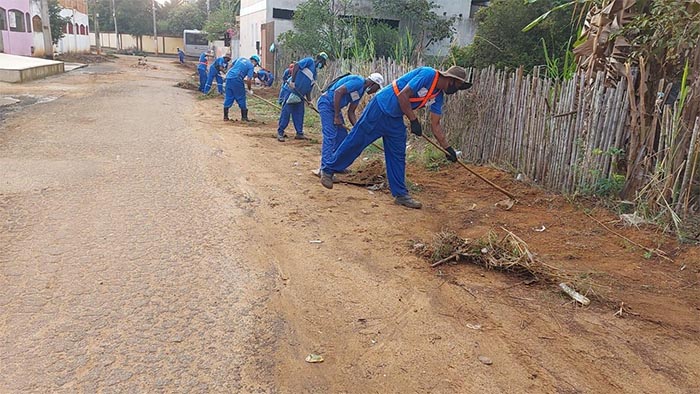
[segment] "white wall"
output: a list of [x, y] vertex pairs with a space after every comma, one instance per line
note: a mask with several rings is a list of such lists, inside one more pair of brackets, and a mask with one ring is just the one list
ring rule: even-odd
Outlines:
[[239, 53], [243, 56], [250, 56], [256, 53], [255, 42], [261, 40], [261, 33], [260, 29], [261, 25], [271, 19], [272, 11], [271, 1], [265, 0], [244, 0], [241, 2], [240, 25], [240, 40]]
[[[90, 52], [90, 35], [81, 35], [80, 32], [74, 30], [74, 34], [70, 34], [66, 33], [63, 38], [60, 39], [57, 44], [57, 49], [59, 53], [78, 52]], [[62, 9], [60, 15], [69, 19], [69, 23], [83, 25], [88, 29], [89, 23], [89, 19], [87, 15], [71, 9]]]
[[[35, 31], [33, 24], [31, 25], [32, 31], [34, 52], [32, 56], [43, 57], [45, 53], [44, 48], [44, 38], [43, 31]], [[41, 18], [41, 8], [39, 0], [31, 0], [29, 4], [29, 12], [32, 18], [37, 15]]]

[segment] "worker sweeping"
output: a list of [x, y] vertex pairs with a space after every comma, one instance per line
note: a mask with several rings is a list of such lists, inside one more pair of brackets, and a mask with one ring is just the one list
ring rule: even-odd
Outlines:
[[177, 48], [177, 50], [179, 61], [180, 64], [184, 64], [185, 57], [185, 53], [179, 48]]
[[457, 162], [457, 153], [447, 142], [440, 123], [445, 93], [449, 95], [471, 86], [466, 80], [468, 75], [463, 67], [453, 66], [444, 72], [438, 71], [430, 67], [420, 67], [409, 72], [379, 91], [367, 106], [350, 134], [339, 147], [332, 160], [321, 167], [321, 184], [328, 189], [333, 189], [333, 174], [340, 172], [349, 166], [362, 152], [367, 146], [380, 137], [383, 137], [387, 176], [391, 192], [396, 204], [419, 210], [423, 205], [409, 195], [405, 182], [405, 169], [406, 127], [403, 121], [403, 115], [409, 119], [411, 132], [418, 136], [422, 136], [422, 128], [414, 110], [426, 107], [430, 108], [431, 129], [440, 144], [445, 150], [447, 159], [453, 162]]
[[208, 63], [207, 61], [208, 53], [202, 52], [199, 57], [199, 59], [197, 68], [199, 76], [199, 91], [204, 93], [207, 79], [207, 69]]
[[210, 66], [206, 85], [203, 93], [208, 94], [211, 89], [214, 79], [216, 79], [217, 85], [217, 89], [219, 94], [223, 94], [223, 78], [221, 74], [227, 71], [229, 61], [231, 60], [230, 54], [225, 54], [225, 55], [216, 59]]
[[246, 99], [246, 84], [248, 93], [252, 95], [252, 82], [255, 75], [254, 68], [260, 64], [260, 57], [257, 55], [252, 55], [249, 59], [242, 57], [236, 60], [226, 74], [226, 90], [223, 108], [223, 117], [224, 121], [229, 121], [229, 110], [235, 100], [241, 110], [241, 121], [249, 121]]
[[307, 139], [303, 132], [304, 110], [304, 97], [308, 103], [311, 101], [311, 91], [317, 76], [317, 70], [322, 69], [325, 65], [328, 59], [328, 55], [324, 52], [320, 52], [315, 59], [308, 57], [300, 60], [295, 64], [290, 76], [280, 93], [280, 99], [283, 104], [278, 125], [278, 132], [277, 139], [281, 142], [285, 142], [285, 136], [284, 132], [289, 122], [291, 116], [296, 132], [295, 139]]
[[334, 154], [347, 135], [347, 130], [344, 125], [342, 109], [348, 106], [347, 113], [348, 120], [353, 126], [357, 123], [356, 110], [361, 99], [365, 93], [374, 94], [381, 88], [384, 82], [383, 76], [378, 73], [372, 73], [366, 78], [359, 75], [347, 75], [330, 84], [317, 101], [317, 107], [320, 114], [323, 138], [321, 152], [321, 167], [330, 163]]

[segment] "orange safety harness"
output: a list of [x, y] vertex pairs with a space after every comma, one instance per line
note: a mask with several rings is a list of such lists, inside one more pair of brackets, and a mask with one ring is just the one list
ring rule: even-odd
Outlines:
[[[430, 88], [427, 94], [423, 97], [409, 98], [409, 102], [414, 103], [421, 103], [414, 109], [419, 109], [425, 106], [428, 101], [435, 98], [439, 93], [433, 94], [438, 81], [439, 75], [437, 69], [435, 72], [435, 76], [433, 80]], [[395, 95], [398, 97], [400, 93], [400, 91], [397, 84], [397, 80], [393, 80], [392, 84]]]

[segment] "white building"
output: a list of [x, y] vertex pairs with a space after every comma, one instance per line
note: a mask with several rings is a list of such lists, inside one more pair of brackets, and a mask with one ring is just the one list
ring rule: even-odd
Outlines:
[[59, 0], [59, 3], [63, 8], [60, 13], [61, 16], [67, 18], [68, 22], [64, 27], [64, 37], [59, 40], [56, 46], [59, 53], [63, 53], [90, 52], [89, 20], [87, 7], [87, 0]]
[[[269, 46], [275, 41], [280, 34], [293, 28], [292, 18], [297, 6], [306, 0], [241, 0], [240, 17], [240, 53], [244, 55], [257, 53], [261, 55], [265, 65]], [[471, 0], [434, 0], [441, 7], [435, 10], [438, 14], [447, 17], [455, 16], [457, 20], [455, 27], [457, 31], [455, 40], [458, 45], [466, 45], [472, 42], [475, 30], [475, 22], [472, 18], [473, 9]], [[430, 47], [428, 51], [433, 54], [446, 54], [449, 48], [450, 42], [446, 40]], [[372, 9], [370, 0], [357, 0], [356, 7], [365, 15], [370, 14]], [[395, 18], [371, 15], [379, 19], [395, 20]], [[478, 0], [473, 2], [483, 4], [485, 0]]]

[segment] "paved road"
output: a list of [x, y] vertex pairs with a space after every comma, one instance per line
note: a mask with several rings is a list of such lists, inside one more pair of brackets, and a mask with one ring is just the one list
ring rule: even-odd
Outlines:
[[275, 320], [264, 312], [270, 288], [269, 274], [247, 267], [241, 245], [245, 240], [245, 230], [236, 221], [244, 212], [207, 176], [206, 165], [217, 153], [190, 134], [185, 114], [193, 107], [193, 96], [172, 86], [179, 76], [163, 77], [168, 73], [126, 67], [126, 59], [118, 65], [103, 66], [29, 85], [33, 94], [48, 89], [62, 97], [54, 101], [22, 108], [0, 126], [0, 392], [193, 392], [274, 391], [269, 380], [271, 365], [255, 354], [265, 354], [275, 344], [259, 331], [274, 333]]

